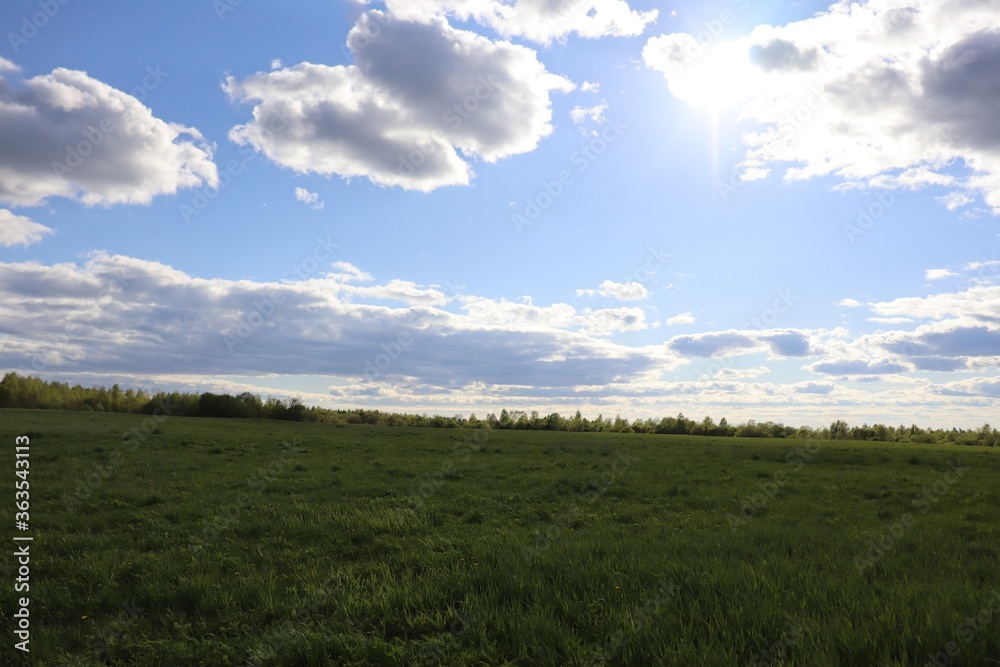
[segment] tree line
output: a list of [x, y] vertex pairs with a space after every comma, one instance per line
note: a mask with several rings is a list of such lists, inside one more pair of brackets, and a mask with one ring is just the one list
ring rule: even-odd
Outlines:
[[469, 417], [398, 413], [359, 409], [330, 409], [305, 405], [298, 399], [263, 398], [248, 391], [237, 395], [207, 393], [158, 392], [153, 394], [141, 389], [122, 389], [117, 383], [109, 389], [45, 381], [37, 377], [7, 373], [0, 383], [0, 408], [47, 409], [144, 414], [167, 414], [174, 416], [237, 418], [441, 428], [666, 434], [725, 437], [788, 438], [958, 444], [994, 446], [1000, 444], [1000, 432], [988, 424], [976, 429], [925, 429], [914, 424], [894, 426], [880, 424], [851, 426], [842, 420], [835, 420], [828, 428], [794, 427], [771, 421], [761, 422], [751, 420], [735, 425], [722, 418], [717, 423], [709, 415], [698, 421], [683, 416], [628, 420], [620, 416], [585, 419], [578, 410], [571, 418], [555, 413], [542, 416], [538, 411], [502, 410], [499, 415], [490, 412], [483, 420], [472, 413]]

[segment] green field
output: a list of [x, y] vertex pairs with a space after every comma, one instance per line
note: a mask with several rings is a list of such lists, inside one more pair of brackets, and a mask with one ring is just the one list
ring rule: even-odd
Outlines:
[[[1, 664], [78, 665], [1000, 665], [1000, 452], [997, 448], [589, 433], [448, 430], [181, 418], [4, 410], [0, 414], [8, 502], [7, 544], [14, 545], [15, 436], [30, 436], [31, 659], [14, 650], [10, 631], [0, 654]], [[14, 556], [4, 558], [4, 623], [14, 627]]]

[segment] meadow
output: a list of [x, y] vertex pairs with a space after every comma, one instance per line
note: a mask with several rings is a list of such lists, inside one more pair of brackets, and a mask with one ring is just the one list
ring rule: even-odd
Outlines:
[[[46, 665], [853, 665], [1000, 665], [1000, 449], [882, 442], [768, 440], [659, 435], [404, 428], [0, 409], [8, 508], [8, 546], [14, 531], [14, 438], [30, 436], [31, 526], [31, 653], [22, 657], [8, 631], [0, 663]], [[2, 613], [9, 628], [19, 595], [5, 584]], [[7, 554], [0, 565], [6, 579], [13, 582], [15, 559]]]

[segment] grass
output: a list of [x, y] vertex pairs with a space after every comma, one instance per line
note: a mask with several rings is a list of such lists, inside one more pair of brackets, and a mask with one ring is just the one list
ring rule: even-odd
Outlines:
[[[172, 418], [155, 425], [139, 416], [0, 410], [0, 430], [12, 489], [14, 436], [31, 432], [31, 665], [924, 665], [935, 655], [950, 665], [1000, 665], [1000, 458], [993, 449], [876, 443], [776, 441], [553, 432], [465, 431]], [[2, 614], [11, 625], [16, 596], [7, 585]], [[0, 662], [14, 665], [20, 654], [7, 645]], [[12, 557], [0, 564], [12, 582]]]

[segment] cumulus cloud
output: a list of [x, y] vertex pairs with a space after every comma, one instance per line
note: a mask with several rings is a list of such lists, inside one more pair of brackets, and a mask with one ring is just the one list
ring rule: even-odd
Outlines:
[[327, 273], [326, 277], [342, 283], [361, 282], [367, 282], [373, 280], [371, 274], [363, 271], [356, 266], [348, 262], [340, 261], [336, 261], [332, 266], [335, 271]]
[[971, 321], [1000, 323], [1000, 286], [990, 285], [981, 285], [958, 292], [949, 292], [923, 297], [905, 297], [886, 302], [873, 303], [870, 307], [877, 314], [883, 317], [901, 317], [911, 319], [940, 320], [957, 318]]
[[714, 378], [721, 380], [735, 380], [754, 379], [771, 373], [770, 369], [763, 366], [753, 368], [745, 369], [721, 368], [715, 373]]
[[974, 0], [870, 0], [858, 2], [842, 0], [814, 17], [782, 26], [761, 25], [742, 38], [702, 46], [692, 34], [676, 33], [650, 38], [643, 52], [646, 65], [663, 73], [673, 95], [693, 105], [711, 108], [738, 104], [742, 119], [757, 122], [761, 127], [744, 135], [747, 150], [742, 165], [745, 181], [763, 177], [772, 169], [783, 168], [786, 181], [833, 175], [846, 187], [918, 188], [939, 184], [953, 189], [942, 201], [950, 208], [964, 206], [979, 196], [1000, 215], [1000, 116], [995, 109], [1000, 86], [1000, 5]]
[[[1000, 366], [1000, 286], [980, 285], [973, 281], [967, 289], [921, 297], [905, 297], [886, 302], [870, 303], [866, 306], [879, 316], [867, 319], [887, 326], [912, 325], [912, 328], [898, 328], [851, 336], [845, 334], [827, 337], [813, 350], [827, 357], [806, 367], [810, 371], [831, 375], [851, 376], [856, 379], [883, 377], [888, 374], [919, 372], [955, 373], [994, 370]], [[989, 262], [975, 262], [963, 266], [962, 271], [986, 268]]]
[[803, 394], [826, 395], [831, 393], [836, 389], [835, 385], [828, 383], [820, 383], [810, 382], [793, 385], [795, 391]]
[[[996, 329], [981, 323], [957, 325], [955, 318], [931, 321], [913, 330], [851, 336], [848, 331], [745, 330], [673, 338], [667, 345], [625, 345], [609, 339], [611, 334], [642, 329], [646, 322], [641, 308], [577, 309], [565, 304], [536, 305], [527, 297], [514, 301], [467, 295], [449, 297], [441, 289], [400, 279], [380, 280], [343, 259], [305, 277], [268, 282], [198, 278], [156, 262], [95, 252], [80, 264], [0, 263], [0, 369], [20, 370], [66, 381], [109, 384], [131, 378], [139, 386], [251, 391], [289, 395], [264, 388], [270, 375], [321, 377], [331, 384], [327, 404], [467, 412], [519, 405], [564, 412], [571, 406], [609, 413], [662, 415], [680, 409], [738, 418], [829, 421], [829, 416], [870, 421], [892, 414], [925, 424], [932, 415], [943, 425], [981, 420], [982, 407], [998, 400], [995, 370], [999, 363]], [[763, 382], [769, 368], [721, 369], [696, 381], [665, 380], [695, 357], [727, 352], [793, 355], [805, 350], [822, 358], [806, 368], [820, 374], [850, 378], [850, 384], [821, 381]], [[911, 373], [912, 369], [980, 374], [938, 384]], [[244, 385], [247, 376], [261, 378], [257, 386]], [[309, 394], [307, 401], [322, 403], [325, 396]]]
[[783, 39], [774, 39], [762, 44], [753, 44], [748, 51], [749, 62], [768, 72], [775, 71], [808, 71], [814, 69], [818, 62], [818, 53], [815, 47], [802, 49], [794, 43]]
[[990, 260], [988, 261], [978, 261], [970, 262], [963, 266], [963, 269], [967, 271], [978, 271], [986, 269], [994, 268], [995, 270], [994, 274], [1000, 273], [1000, 260]]
[[947, 269], [929, 269], [925, 271], [925, 279], [929, 281], [939, 280], [956, 276], [957, 274]]
[[789, 331], [766, 332], [759, 335], [759, 339], [768, 345], [774, 355], [784, 357], [802, 357], [811, 355], [810, 336], [807, 332], [787, 330]]
[[942, 202], [949, 211], [954, 211], [974, 202], [975, 198], [967, 193], [962, 191], [954, 191], [943, 196], [936, 198]]
[[839, 306], [853, 308], [861, 307], [862, 303], [852, 298], [845, 298], [838, 303]]
[[[158, 119], [139, 100], [81, 72], [58, 67], [48, 74], [13, 83], [0, 76], [0, 202], [21, 206], [39, 205], [50, 197], [66, 197], [88, 205], [147, 204], [157, 195], [172, 194], [183, 188], [217, 184], [217, 169], [212, 160], [212, 148], [196, 129]], [[9, 62], [0, 72], [13, 72]]]
[[315, 210], [322, 210], [325, 206], [325, 202], [321, 201], [318, 194], [309, 191], [301, 187], [296, 187], [294, 191], [296, 200], [306, 205]]
[[904, 355], [914, 357], [960, 358], [967, 357], [1000, 357], [1000, 326], [978, 325], [965, 324], [959, 321], [948, 321], [919, 327], [912, 332], [897, 333], [883, 344], [886, 348]]
[[633, 36], [641, 34], [658, 16], [657, 10], [640, 12], [631, 9], [625, 0], [387, 0], [386, 5], [392, 14], [407, 20], [420, 21], [430, 16], [447, 14], [464, 21], [471, 20], [493, 29], [505, 37], [519, 36], [543, 44], [574, 34], [584, 38], [599, 38], [607, 36]]
[[904, 373], [910, 369], [906, 366], [886, 360], [876, 361], [868, 361], [856, 359], [834, 359], [814, 363], [806, 367], [814, 372], [830, 375], [846, 376], [853, 375], [876, 375]]
[[811, 352], [810, 333], [796, 330], [730, 330], [721, 332], [710, 332], [688, 335], [676, 336], [666, 343], [669, 348], [683, 355], [697, 357], [716, 357], [728, 355], [740, 355], [763, 351], [768, 351], [776, 357], [793, 357], [808, 356]]
[[281, 165], [303, 173], [337, 174], [345, 178], [366, 177], [376, 184], [426, 192], [448, 185], [468, 185], [473, 176], [471, 158], [490, 162], [532, 151], [551, 130], [550, 91], [570, 91], [574, 84], [547, 71], [532, 49], [506, 42], [495, 42], [468, 31], [453, 29], [442, 17], [420, 22], [393, 19], [375, 9], [362, 15], [347, 39], [356, 64], [346, 66], [305, 63], [237, 80], [229, 77], [223, 87], [234, 101], [254, 104], [253, 120], [230, 130], [230, 139], [241, 145], [250, 145]]
[[609, 280], [605, 280], [600, 285], [598, 289], [578, 289], [575, 294], [577, 297], [588, 296], [603, 296], [616, 299], [620, 301], [636, 301], [644, 299], [648, 297], [648, 291], [642, 283], [636, 281], [628, 282], [617, 282]]
[[1000, 378], [986, 378], [980, 377], [946, 383], [937, 387], [932, 388], [932, 392], [950, 396], [975, 397], [985, 397], [995, 399], [1000, 398]]
[[501, 298], [497, 300], [481, 297], [469, 296], [460, 298], [463, 308], [474, 321], [487, 326], [530, 331], [555, 328], [586, 332], [592, 335], [603, 336], [617, 332], [641, 330], [646, 328], [645, 313], [639, 308], [611, 308], [578, 310], [567, 304], [558, 303], [548, 306], [534, 305], [529, 298], [520, 303]]
[[[643, 326], [641, 309], [574, 310], [561, 304], [544, 307], [467, 296], [458, 313], [439, 308], [449, 300], [440, 290], [398, 279], [373, 283], [367, 273], [344, 261], [332, 267], [333, 272], [308, 279], [270, 283], [197, 278], [160, 263], [96, 253], [81, 264], [0, 263], [0, 368], [17, 368], [69, 373], [147, 374], [236, 375], [273, 374], [338, 376], [352, 382], [385, 380], [441, 389], [477, 382], [500, 385], [530, 385], [545, 388], [626, 381], [675, 367], [679, 360], [661, 349], [623, 346], [597, 336]], [[411, 344], [389, 367], [366, 373], [366, 362], [382, 352], [380, 345], [399, 341], [405, 333]]]
[[27, 217], [16, 215], [7, 209], [0, 209], [0, 245], [10, 247], [19, 245], [26, 246], [36, 243], [55, 232], [51, 229], [33, 221]]
[[571, 119], [576, 124], [582, 124], [588, 120], [599, 124], [604, 122], [604, 115], [608, 108], [607, 104], [603, 103], [589, 107], [576, 106], [571, 111]]
[[689, 312], [685, 312], [666, 319], [666, 324], [669, 326], [686, 325], [696, 323], [696, 318]]

